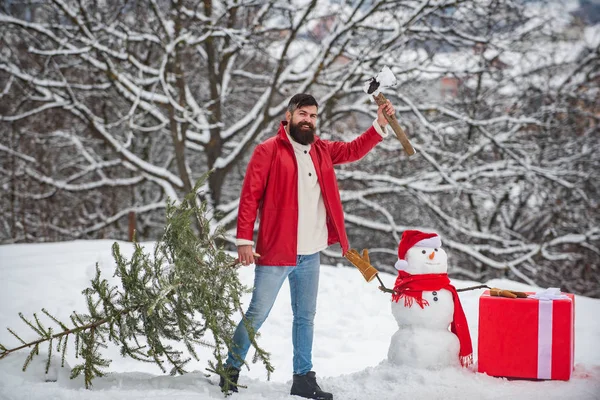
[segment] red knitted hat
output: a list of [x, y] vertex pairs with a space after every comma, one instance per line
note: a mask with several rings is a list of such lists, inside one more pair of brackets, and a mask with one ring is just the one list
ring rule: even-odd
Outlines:
[[395, 269], [402, 270], [408, 265], [405, 258], [408, 250], [413, 247], [441, 247], [441, 240], [438, 234], [422, 232], [417, 230], [407, 230], [403, 232], [398, 248], [398, 261], [395, 265]]

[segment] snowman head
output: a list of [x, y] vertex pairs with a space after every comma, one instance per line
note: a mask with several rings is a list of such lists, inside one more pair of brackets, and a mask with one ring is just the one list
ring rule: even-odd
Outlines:
[[447, 273], [447, 255], [442, 246], [440, 237], [435, 233], [429, 233], [413, 230], [406, 230], [403, 234], [398, 249], [398, 260], [395, 265], [396, 269], [405, 271], [411, 274]]

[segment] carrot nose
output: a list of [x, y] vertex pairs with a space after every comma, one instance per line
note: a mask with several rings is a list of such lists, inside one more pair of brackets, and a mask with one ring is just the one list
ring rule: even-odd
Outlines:
[[434, 251], [428, 256], [430, 260], [434, 260], [433, 259], [435, 255], [435, 252]]

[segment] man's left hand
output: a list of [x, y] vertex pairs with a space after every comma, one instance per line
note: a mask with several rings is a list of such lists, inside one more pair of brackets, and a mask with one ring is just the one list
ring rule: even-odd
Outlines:
[[393, 106], [389, 100], [388, 100], [383, 104], [378, 107], [378, 113], [377, 121], [379, 125], [383, 128], [385, 128], [385, 127], [388, 123], [387, 119], [385, 117], [384, 113], [388, 115], [389, 116], [391, 116], [395, 114], [395, 110]]

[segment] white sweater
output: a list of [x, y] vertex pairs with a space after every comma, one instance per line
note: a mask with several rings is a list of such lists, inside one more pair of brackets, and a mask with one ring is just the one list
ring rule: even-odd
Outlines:
[[[312, 159], [309, 154], [311, 145], [303, 145], [293, 140], [293, 139], [286, 130], [287, 135], [293, 147], [298, 167], [298, 224], [297, 255], [306, 255], [318, 252], [327, 248], [328, 234], [326, 223], [326, 211], [320, 188]], [[376, 119], [373, 123], [375, 130], [383, 137], [388, 137], [387, 125], [385, 131], [381, 128]], [[236, 246], [247, 245], [254, 245], [253, 241], [238, 238], [236, 241]]]

